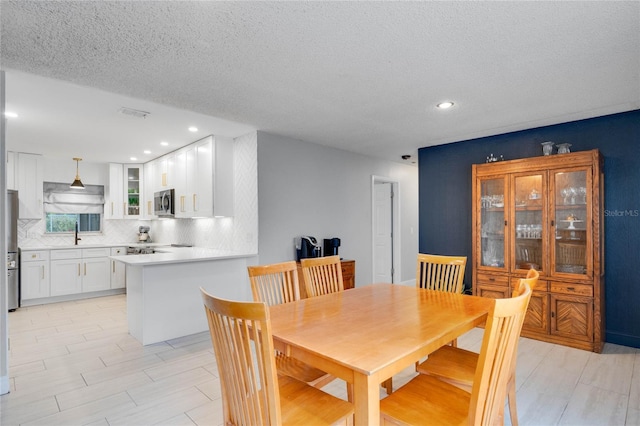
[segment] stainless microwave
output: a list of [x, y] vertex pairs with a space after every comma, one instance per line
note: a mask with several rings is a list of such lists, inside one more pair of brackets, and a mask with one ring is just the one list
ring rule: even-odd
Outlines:
[[175, 217], [175, 212], [174, 201], [175, 193], [174, 189], [169, 189], [154, 193], [154, 214], [159, 217]]

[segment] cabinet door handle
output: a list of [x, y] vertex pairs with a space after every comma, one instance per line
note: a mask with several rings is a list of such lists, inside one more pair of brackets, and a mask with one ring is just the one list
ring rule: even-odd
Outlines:
[[80, 263], [78, 263], [78, 276], [82, 275], [81, 274], [81, 269], [80, 271], [81, 266], [80, 268]]
[[197, 195], [195, 194], [193, 194], [193, 211], [198, 211], [197, 206], [196, 208]]
[[45, 269], [44, 265], [41, 266], [42, 270], [42, 280], [46, 279], [45, 278]]
[[555, 226], [555, 221], [553, 220], [551, 220], [551, 225], [552, 227]]
[[86, 277], [87, 273], [87, 266], [85, 262], [84, 264], [84, 274]]
[[111, 216], [113, 216], [114, 212], [114, 204], [113, 202], [109, 203], [111, 204]]
[[554, 318], [555, 316], [555, 312], [553, 311], [551, 311], [551, 317]]
[[112, 261], [112, 272], [115, 273], [115, 261]]
[[128, 203], [124, 202], [123, 203], [123, 215], [126, 215], [126, 204]]

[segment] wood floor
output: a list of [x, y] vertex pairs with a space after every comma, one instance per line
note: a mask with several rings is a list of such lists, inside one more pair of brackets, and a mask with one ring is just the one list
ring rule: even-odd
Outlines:
[[[9, 314], [11, 393], [0, 397], [0, 424], [4, 426], [25, 425], [222, 425], [220, 390], [216, 366], [208, 334], [204, 333], [144, 347], [127, 334], [125, 295], [114, 296], [25, 308]], [[517, 396], [520, 423], [524, 425], [640, 425], [640, 351], [633, 348], [607, 344], [602, 355], [522, 338], [520, 345], [517, 372]], [[478, 351], [483, 330], [477, 329], [458, 339], [460, 346]], [[337, 379], [323, 389], [337, 396], [345, 397], [345, 384]], [[394, 378], [394, 387], [401, 385], [414, 375], [413, 366]]]

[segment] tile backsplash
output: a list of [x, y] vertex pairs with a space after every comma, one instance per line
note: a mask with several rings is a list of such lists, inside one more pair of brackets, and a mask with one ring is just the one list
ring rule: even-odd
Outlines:
[[[83, 234], [79, 245], [95, 245], [99, 244], [112, 245], [133, 243], [137, 242], [138, 226], [150, 226], [150, 237], [154, 243], [170, 244], [175, 243], [227, 250], [250, 254], [257, 253], [258, 242], [257, 143], [257, 136], [255, 132], [235, 139], [234, 148], [234, 217], [224, 218], [140, 220], [103, 220], [103, 233], [96, 235]], [[58, 235], [54, 236], [45, 234], [45, 220], [18, 220], [18, 243], [21, 248], [48, 246], [68, 246], [73, 244], [74, 240], [73, 234]]]

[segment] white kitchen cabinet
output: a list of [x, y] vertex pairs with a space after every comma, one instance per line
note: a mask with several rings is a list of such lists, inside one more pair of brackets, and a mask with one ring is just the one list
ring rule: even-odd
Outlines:
[[123, 165], [116, 163], [109, 163], [109, 185], [106, 199], [104, 215], [106, 219], [123, 219], [125, 208], [123, 198], [124, 185], [123, 182]]
[[51, 296], [59, 296], [80, 293], [82, 290], [81, 259], [62, 259], [60, 260], [51, 260]]
[[231, 139], [209, 136], [186, 147], [176, 153], [175, 160], [176, 217], [202, 217], [233, 216], [233, 143]]
[[109, 190], [105, 208], [105, 219], [135, 219], [141, 217], [141, 202], [144, 201], [143, 192], [143, 166], [139, 164], [127, 164], [109, 163]]
[[155, 160], [144, 164], [143, 168], [144, 176], [144, 183], [143, 216], [147, 219], [153, 219], [158, 217], [154, 213], [154, 193], [159, 189], [157, 186], [157, 175], [156, 171], [158, 167], [158, 162]]
[[234, 193], [233, 158], [233, 139], [211, 136], [196, 144], [197, 149], [196, 154], [197, 167], [196, 181], [198, 197], [196, 199], [195, 216], [202, 217], [228, 217], [233, 216]]
[[[125, 275], [126, 265], [122, 262], [111, 260], [111, 266], [110, 285], [111, 289], [117, 289], [126, 287]], [[126, 255], [126, 247], [112, 247], [110, 251], [111, 256], [115, 256]]]
[[175, 179], [174, 171], [175, 163], [175, 153], [170, 153], [159, 158], [158, 165], [158, 174], [157, 178], [158, 180], [159, 186], [158, 190], [171, 189], [175, 187], [174, 179]]
[[125, 215], [126, 218], [137, 218], [141, 216], [141, 202], [143, 199], [143, 169], [142, 165], [125, 164], [124, 166], [125, 192], [125, 204], [126, 202]]
[[43, 215], [43, 161], [41, 155], [21, 153], [17, 153], [17, 182], [15, 182], [19, 195], [19, 219], [42, 219]]
[[83, 258], [82, 292], [89, 292], [107, 290], [111, 288], [111, 283], [109, 270], [110, 264], [108, 257], [102, 257], [100, 258]]
[[91, 248], [84, 249], [52, 250], [51, 255], [51, 296], [57, 296], [75, 294], [85, 292], [92, 292], [106, 290], [110, 289], [110, 284], [109, 261], [108, 257], [110, 252], [109, 248]]
[[21, 300], [45, 298], [50, 296], [50, 282], [49, 259], [49, 250], [41, 250], [35, 251], [21, 250], [21, 264], [20, 268], [21, 278]]

